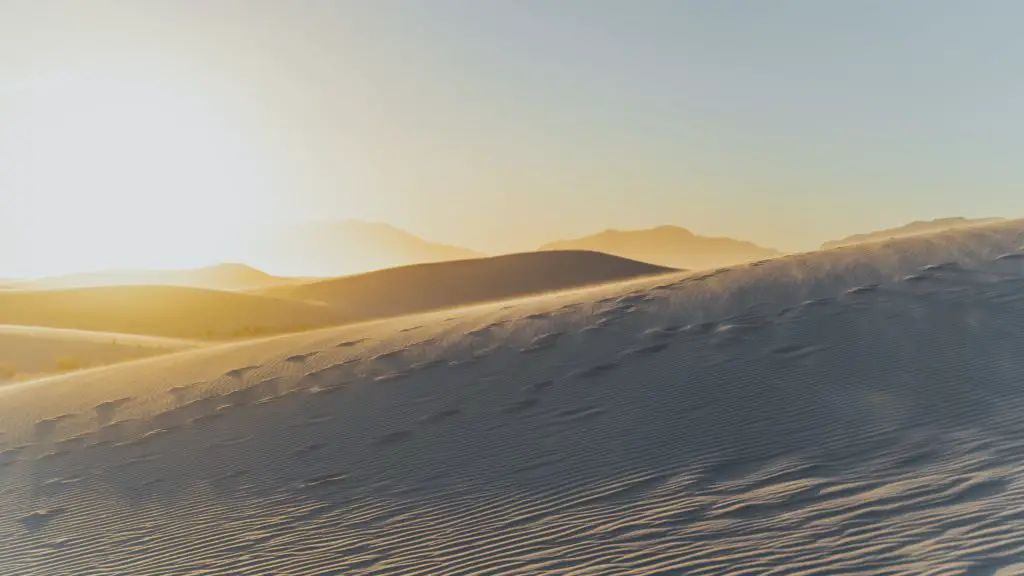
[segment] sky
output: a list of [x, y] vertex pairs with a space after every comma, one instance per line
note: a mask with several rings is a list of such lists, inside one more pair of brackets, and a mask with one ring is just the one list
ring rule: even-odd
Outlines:
[[925, 0], [834, 2], [811, 0], [544, 0], [177, 0], [3, 0], [0, 4], [0, 277], [107, 267], [170, 267], [209, 263], [267, 227], [286, 220], [349, 218], [388, 222], [429, 239], [492, 253], [532, 249], [541, 243], [610, 229], [675, 224], [701, 234], [736, 237], [784, 250], [806, 250], [838, 237], [935, 217], [1024, 216], [1024, 77], [1018, 71], [1024, 56], [1024, 4], [1014, 1]]

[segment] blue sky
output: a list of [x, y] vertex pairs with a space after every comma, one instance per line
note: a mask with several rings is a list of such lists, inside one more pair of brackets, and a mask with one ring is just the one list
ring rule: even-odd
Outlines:
[[245, 134], [252, 172], [276, 192], [252, 196], [253, 210], [294, 218], [352, 217], [387, 221], [433, 239], [490, 251], [525, 249], [553, 239], [618, 228], [679, 224], [700, 233], [738, 237], [787, 250], [808, 249], [837, 236], [941, 216], [1016, 216], [1024, 213], [1024, 165], [1017, 159], [1024, 146], [1024, 78], [1017, 69], [1024, 58], [1024, 4], [1010, 1], [903, 0], [899, 2], [611, 0], [439, 0], [143, 2], [70, 2], [13, 0], [0, 5], [0, 123], [14, 87], [54, 73], [91, 74], [98, 70], [164, 75], [215, 102], [226, 124]]

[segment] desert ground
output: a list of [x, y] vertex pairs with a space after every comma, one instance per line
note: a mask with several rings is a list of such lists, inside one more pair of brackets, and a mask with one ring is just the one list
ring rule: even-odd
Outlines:
[[1024, 221], [1010, 221], [766, 260], [712, 271], [677, 272], [291, 334], [221, 344], [0, 387], [0, 575], [463, 574], [596, 575], [785, 574], [917, 574], [1006, 575], [1024, 572], [1024, 436], [1020, 325], [1024, 315]]

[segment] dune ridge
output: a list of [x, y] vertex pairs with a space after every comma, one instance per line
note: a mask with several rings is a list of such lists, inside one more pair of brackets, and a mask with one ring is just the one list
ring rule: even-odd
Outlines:
[[1024, 222], [1017, 221], [818, 253], [802, 254], [700, 274], [677, 273], [562, 293], [209, 348], [0, 388], [0, 574], [602, 574], [1010, 574], [1021, 570], [1024, 464], [1019, 324], [1024, 320]]
[[320, 302], [339, 307], [348, 318], [355, 320], [403, 315], [417, 312], [512, 298], [533, 294], [624, 280], [630, 278], [668, 273], [671, 269], [590, 251], [551, 251], [540, 253], [523, 253], [484, 258], [412, 265], [286, 287], [267, 289], [259, 293], [290, 299]]

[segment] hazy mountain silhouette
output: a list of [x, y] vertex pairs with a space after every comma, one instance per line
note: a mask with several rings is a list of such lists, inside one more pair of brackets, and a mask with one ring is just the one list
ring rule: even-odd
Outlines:
[[467, 249], [428, 241], [386, 223], [375, 223], [356, 220], [317, 221], [287, 226], [277, 230], [266, 239], [267, 245], [257, 247], [257, 253], [271, 254], [277, 262], [274, 269], [297, 275], [337, 276], [413, 264], [476, 258], [484, 255]]
[[661, 226], [650, 229], [625, 231], [612, 229], [578, 239], [553, 242], [542, 246], [539, 250], [592, 250], [662, 266], [684, 269], [714, 268], [773, 257], [781, 254], [777, 250], [759, 246], [750, 242], [722, 237], [703, 237], [677, 226]]
[[948, 217], [925, 221], [915, 221], [898, 227], [853, 235], [837, 240], [826, 242], [820, 247], [824, 250], [856, 244], [879, 241], [925, 233], [937, 232], [943, 230], [989, 223], [996, 222], [1004, 219], [995, 217], [971, 219], [963, 217]]
[[98, 286], [127, 285], [149, 285], [184, 286], [225, 290], [249, 290], [296, 282], [300, 280], [274, 276], [244, 264], [234, 263], [225, 263], [202, 268], [174, 270], [112, 270], [70, 274], [17, 283], [13, 283], [11, 287], [22, 289], [47, 289]]

